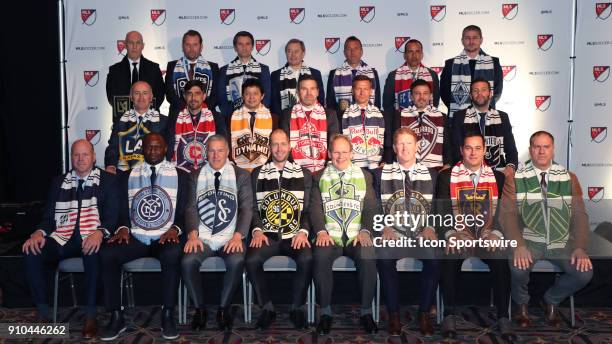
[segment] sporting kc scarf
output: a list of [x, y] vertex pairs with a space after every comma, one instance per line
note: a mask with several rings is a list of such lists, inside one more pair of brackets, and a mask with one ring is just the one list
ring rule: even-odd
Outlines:
[[280, 74], [280, 84], [281, 106], [282, 110], [293, 107], [293, 106], [297, 101], [297, 83], [299, 78], [303, 75], [311, 75], [310, 68], [303, 64], [298, 72], [294, 71], [288, 64], [284, 64], [286, 65], [281, 69]]
[[74, 170], [67, 173], [60, 187], [60, 191], [55, 206], [55, 217], [56, 229], [49, 236], [62, 246], [70, 239], [77, 224], [76, 221], [78, 216], [79, 220], [78, 224], [80, 235], [83, 240], [98, 229], [101, 224], [97, 204], [96, 194], [100, 184], [100, 169], [94, 167], [83, 183], [83, 187], [80, 213], [79, 217], [77, 191], [79, 178]]
[[401, 111], [400, 116], [400, 123], [401, 127], [407, 127], [411, 129], [416, 133], [418, 141], [417, 144], [417, 151], [416, 155], [417, 161], [428, 167], [441, 167], [443, 163], [444, 127], [445, 129], [445, 115], [433, 106], [429, 105], [420, 113], [414, 105]]
[[519, 167], [515, 175], [515, 183], [518, 206], [522, 219], [526, 227], [523, 232], [523, 236], [527, 241], [546, 244], [547, 249], [557, 249], [565, 247], [569, 238], [569, 231], [571, 215], [571, 204], [572, 194], [571, 177], [566, 169], [554, 162], [548, 172], [548, 177], [546, 199], [543, 198], [540, 182], [540, 176], [538, 176], [531, 161], [527, 161], [524, 166]]
[[133, 236], [144, 244], [148, 245], [153, 241], [158, 239], [171, 227], [174, 222], [175, 212], [177, 202], [178, 182], [178, 174], [174, 164], [166, 160], [156, 165], [156, 176], [154, 185], [151, 184], [151, 178], [152, 170], [149, 164], [144, 162], [136, 166], [130, 173], [128, 181], [128, 196], [130, 208], [131, 232]]
[[281, 175], [272, 161], [263, 165], [259, 172], [255, 193], [257, 201], [257, 205], [263, 225], [262, 231], [265, 233], [281, 234], [280, 236], [283, 240], [293, 238], [299, 230], [301, 224], [300, 219], [304, 204], [304, 176], [303, 171], [300, 165], [291, 161], [287, 161], [284, 167]]
[[[333, 85], [337, 103], [340, 111], [347, 109], [352, 102], [352, 83], [353, 77], [352, 68], [346, 60], [341, 67], [336, 69], [333, 80]], [[370, 97], [370, 103], [374, 104], [375, 98], [376, 82], [374, 70], [361, 60], [356, 69], [356, 75], [366, 75], [372, 82], [372, 93]]]
[[292, 159], [297, 163], [313, 172], [323, 169], [327, 156], [328, 136], [327, 119], [325, 109], [317, 102], [310, 111], [306, 111], [300, 103], [295, 104], [292, 108], [290, 122], [290, 139]]
[[[189, 77], [190, 61], [184, 56], [180, 59], [178, 59], [173, 72], [173, 86], [176, 94], [180, 97], [184, 98], [184, 85], [190, 80]], [[212, 71], [209, 63], [200, 55], [197, 59], [196, 63], [194, 67], [193, 79], [203, 82], [207, 96], [210, 96], [213, 88], [213, 80]]]
[[395, 71], [394, 90], [395, 97], [394, 100], [394, 104], [395, 110], [401, 110], [409, 107], [413, 105], [410, 95], [410, 87], [415, 80], [425, 80], [430, 86], [432, 92], [434, 88], [433, 81], [430, 71], [422, 64], [414, 71], [409, 67], [407, 63], [405, 63]]
[[378, 166], [382, 158], [384, 147], [385, 124], [383, 115], [376, 106], [369, 104], [365, 109], [361, 109], [359, 105], [353, 104], [344, 112], [342, 120], [342, 133], [350, 138], [353, 148], [353, 163], [359, 167], [374, 169], [378, 168]]
[[464, 123], [465, 132], [481, 132], [485, 139], [486, 150], [485, 159], [486, 163], [494, 169], [505, 166], [507, 161], [505, 156], [504, 141], [504, 135], [501, 117], [498, 111], [494, 109], [489, 109], [485, 116], [485, 123], [484, 132], [480, 131], [479, 116], [475, 107], [471, 106], [466, 110], [466, 113]]
[[242, 92], [242, 85], [246, 79], [254, 78], [259, 79], [261, 78], [261, 64], [252, 57], [248, 64], [244, 65], [242, 63], [238, 57], [237, 57], [228, 64], [226, 74], [226, 96], [229, 103], [232, 104], [232, 109], [235, 110], [239, 109], [243, 104], [241, 92]]
[[[471, 73], [469, 63], [469, 58], [464, 49], [459, 56], [455, 57], [452, 67], [451, 84], [451, 102], [449, 111], [450, 117], [457, 111], [467, 108], [470, 104], [470, 95]], [[482, 77], [490, 83], [492, 91], [494, 91], [494, 69], [493, 58], [485, 53], [483, 50], [480, 50], [479, 55], [477, 55], [474, 73], [474, 78]]]
[[251, 115], [248, 109], [244, 106], [233, 112], [231, 119], [231, 145], [232, 149], [231, 156], [236, 165], [250, 172], [254, 168], [262, 165], [268, 160], [269, 150], [269, 137], [273, 128], [273, 120], [269, 110], [262, 104], [257, 110], [253, 128], [250, 127], [250, 123]]
[[202, 166], [206, 157], [205, 150], [207, 139], [216, 133], [215, 121], [213, 113], [204, 105], [201, 110], [198, 124], [194, 125], [191, 114], [187, 108], [184, 108], [178, 115], [175, 127], [175, 141], [174, 152], [172, 158], [172, 162], [176, 163], [177, 167], [181, 168], [189, 172]]
[[149, 109], [141, 118], [133, 108], [120, 118], [119, 123], [126, 130], [118, 132], [118, 145], [119, 157], [117, 165], [117, 169], [123, 171], [129, 170], [139, 163], [143, 161], [144, 157], [142, 153], [142, 145], [141, 141], [144, 136], [152, 131], [150, 128], [159, 124], [161, 115], [155, 109]]

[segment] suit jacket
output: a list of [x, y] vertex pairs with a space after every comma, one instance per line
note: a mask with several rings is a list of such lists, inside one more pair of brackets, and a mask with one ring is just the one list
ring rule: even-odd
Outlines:
[[[170, 115], [177, 113], [185, 107], [185, 101], [183, 97], [175, 91], [173, 79], [174, 70], [178, 60], [169, 61], [167, 65], [165, 79], [165, 92], [166, 98], [170, 104], [169, 116]], [[216, 93], [217, 89], [216, 83], [219, 81], [219, 69], [218, 64], [207, 60], [211, 68], [212, 76], [212, 87], [210, 95], [207, 95], [206, 100], [205, 100], [209, 108], [214, 110], [216, 105], [217, 97]], [[205, 81], [205, 84], [208, 88], [208, 85]]]
[[[271, 75], [271, 111], [278, 114], [282, 113], [286, 109], [282, 109], [281, 97], [280, 92], [280, 72], [282, 68], [274, 71]], [[309, 67], [312, 75], [316, 80], [319, 92], [317, 100], [321, 105], [325, 104], [325, 93], [321, 73], [319, 70], [311, 67]]]
[[[395, 101], [395, 82], [396, 70], [389, 73], [385, 82], [383, 94], [383, 107], [385, 111], [391, 114], [395, 111], [394, 105]], [[426, 67], [432, 77], [433, 87], [432, 93], [433, 103], [434, 107], [438, 107], [440, 99], [439, 80], [438, 74], [430, 68]]]
[[[334, 134], [340, 133], [340, 130], [336, 112], [334, 110], [325, 108], [326, 117], [327, 121], [327, 130], [328, 148], [331, 139]], [[290, 127], [291, 113], [292, 109], [285, 109], [282, 114], [279, 120], [279, 127], [282, 129], [290, 136]]]
[[[334, 109], [338, 112], [339, 123], [341, 123], [343, 112], [339, 109], [334, 88], [333, 81], [336, 69], [330, 71], [328, 78], [326, 98], [326, 107], [329, 108]], [[377, 108], [381, 109], [381, 94], [380, 83], [378, 73], [376, 69], [372, 68], [373, 73], [375, 81], [374, 99], [374, 104]], [[352, 104], [353, 102], [351, 101], [348, 103]]]
[[[232, 114], [234, 110], [227, 98], [226, 85], [227, 87], [227, 69], [228, 65], [224, 65], [219, 72], [219, 82], [216, 83], [217, 91], [217, 104], [221, 113], [229, 123]], [[262, 102], [266, 107], [270, 108], [271, 100], [271, 84], [270, 67], [260, 62], [261, 68], [261, 72], [260, 81], [264, 89], [264, 98]]]

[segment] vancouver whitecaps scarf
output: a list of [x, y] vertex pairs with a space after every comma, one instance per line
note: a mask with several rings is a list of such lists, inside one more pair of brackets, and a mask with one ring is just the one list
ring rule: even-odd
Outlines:
[[273, 120], [270, 111], [262, 103], [256, 112], [254, 125], [251, 129], [250, 124], [251, 115], [246, 107], [242, 107], [233, 113], [231, 119], [231, 142], [232, 148], [231, 157], [237, 166], [250, 171], [256, 167], [263, 165], [268, 160], [269, 150], [269, 137], [273, 128]]
[[229, 103], [232, 104], [232, 109], [234, 110], [238, 109], [243, 105], [243, 101], [241, 93], [242, 91], [242, 85], [245, 80], [252, 78], [261, 79], [261, 64], [252, 57], [248, 64], [244, 65], [240, 60], [239, 57], [237, 57], [229, 63], [227, 67], [226, 76], [227, 84], [225, 85], [226, 91], [226, 96]]
[[277, 236], [283, 239], [291, 239], [296, 235], [300, 228], [300, 219], [304, 204], [304, 176], [302, 168], [299, 164], [287, 160], [281, 174], [272, 162], [263, 165], [259, 172], [255, 192], [259, 212], [263, 225], [262, 231], [265, 233], [277, 234]]
[[[333, 80], [333, 85], [337, 104], [340, 111], [344, 111], [352, 102], [352, 81], [354, 76], [352, 72], [353, 68], [345, 61], [342, 66], [336, 69]], [[372, 89], [373, 91], [370, 97], [370, 103], [374, 104], [375, 99], [376, 81], [373, 68], [369, 67], [365, 62], [361, 61], [360, 62], [356, 69], [356, 75], [366, 75], [372, 82]]]
[[280, 74], [280, 85], [281, 107], [282, 110], [293, 107], [293, 106], [297, 101], [297, 83], [299, 78], [303, 75], [311, 75], [310, 68], [303, 64], [301, 66], [300, 70], [296, 72], [288, 64], [284, 64], [286, 65], [281, 69]]
[[216, 133], [215, 121], [213, 113], [204, 105], [201, 110], [200, 115], [199, 122], [194, 124], [190, 113], [187, 108], [183, 109], [178, 115], [175, 128], [175, 139], [174, 152], [172, 158], [172, 162], [176, 163], [177, 167], [185, 170], [189, 172], [202, 166], [205, 160], [205, 149], [208, 138]]
[[[467, 108], [470, 104], [470, 95], [471, 73], [469, 63], [470, 59], [464, 49], [459, 56], [455, 57], [452, 67], [451, 84], [451, 102], [449, 111], [450, 117], [457, 111]], [[494, 66], [492, 57], [488, 55], [481, 49], [479, 54], [476, 58], [476, 62], [474, 72], [474, 78], [482, 77], [490, 83], [492, 91], [494, 91]]]
[[369, 104], [365, 109], [361, 109], [359, 105], [353, 103], [344, 113], [342, 121], [343, 134], [350, 138], [353, 148], [353, 163], [360, 167], [376, 169], [382, 159], [384, 146], [385, 124], [383, 115], [376, 106]]
[[547, 249], [557, 249], [565, 247], [569, 238], [569, 231], [571, 215], [571, 203], [572, 193], [571, 178], [567, 170], [562, 166], [554, 162], [549, 171], [546, 199], [543, 198], [540, 182], [540, 176], [537, 175], [532, 162], [528, 161], [525, 165], [520, 167], [515, 173], [515, 183], [518, 206], [525, 227], [522, 235], [527, 241], [546, 244]]
[[407, 127], [411, 129], [416, 133], [418, 141], [416, 157], [418, 161], [428, 167], [441, 167], [443, 163], [444, 130], [445, 126], [445, 115], [433, 106], [429, 105], [420, 114], [415, 106], [411, 106], [402, 110], [400, 114], [400, 123], [401, 127]]
[[[57, 200], [55, 204], [55, 213], [54, 217], [56, 225], [55, 231], [50, 235], [56, 242], [62, 246], [70, 239], [73, 233], [75, 226], [79, 225], [79, 230], [82, 240], [91, 234], [96, 231], [101, 224], [97, 204], [97, 197], [95, 196], [100, 185], [100, 169], [95, 167], [83, 182], [83, 188], [80, 212], [79, 213], [77, 191], [79, 178], [74, 170], [67, 173], [61, 185]], [[78, 217], [80, 223], [76, 223]]]
[[159, 239], [171, 227], [174, 222], [175, 213], [177, 201], [178, 183], [178, 174], [174, 164], [166, 160], [156, 165], [156, 176], [154, 185], [151, 184], [151, 176], [152, 172], [151, 167], [148, 163], [144, 162], [136, 166], [130, 173], [128, 181], [128, 196], [130, 207], [131, 233], [137, 239], [148, 246], [152, 241]]
[[506, 165], [506, 161], [504, 145], [504, 136], [501, 117], [498, 111], [494, 109], [489, 109], [485, 116], [485, 123], [484, 132], [480, 131], [479, 117], [478, 112], [475, 107], [471, 106], [466, 111], [464, 123], [465, 132], [481, 132], [484, 137], [486, 149], [485, 158], [486, 163], [494, 169], [505, 166]]
[[324, 108], [318, 102], [307, 112], [300, 103], [295, 104], [292, 108], [290, 120], [290, 139], [292, 159], [297, 163], [313, 172], [323, 169], [327, 156], [328, 137], [327, 116]]
[[150, 127], [158, 125], [160, 121], [160, 113], [153, 109], [149, 109], [141, 118], [133, 108], [119, 119], [123, 126], [127, 129], [118, 133], [119, 157], [117, 165], [117, 169], [123, 171], [129, 170], [144, 160], [144, 156], [142, 153], [141, 141], [144, 136], [151, 132]]
[[[190, 80], [189, 77], [190, 62], [184, 55], [181, 59], [177, 60], [173, 74], [173, 86], [176, 94], [180, 97], [184, 98], [184, 85]], [[210, 96], [213, 88], [213, 80], [212, 71], [209, 63], [200, 55], [198, 57], [194, 67], [193, 79], [203, 82], [207, 96]]]
[[424, 80], [430, 85], [430, 89], [433, 90], [433, 79], [429, 70], [422, 64], [414, 71], [405, 63], [396, 70], [394, 84], [394, 95], [395, 93], [394, 104], [395, 110], [401, 110], [409, 107], [413, 105], [410, 95], [410, 87], [415, 80]]

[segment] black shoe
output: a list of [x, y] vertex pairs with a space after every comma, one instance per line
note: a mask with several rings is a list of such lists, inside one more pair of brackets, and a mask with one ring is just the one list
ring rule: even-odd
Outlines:
[[114, 340], [119, 337], [119, 335], [125, 331], [126, 327], [125, 322], [122, 311], [118, 310], [111, 312], [111, 318], [109, 322], [103, 332], [100, 338], [103, 341], [109, 341]]
[[360, 317], [360, 322], [365, 332], [369, 334], [376, 333], [378, 330], [377, 326], [375, 323], [371, 314], [367, 314]]
[[256, 324], [256, 328], [261, 330], [265, 330], [269, 328], [271, 324], [276, 318], [276, 313], [275, 311], [271, 311], [264, 309], [258, 318]]
[[322, 315], [320, 318], [319, 323], [317, 327], [317, 333], [320, 335], [325, 335], [329, 334], [331, 330], [332, 320], [332, 316], [328, 315]]
[[295, 309], [291, 311], [290, 312], [290, 320], [293, 324], [295, 328], [296, 329], [300, 330], [306, 327], [306, 320], [303, 311], [299, 309]]
[[198, 331], [201, 330], [205, 330], [207, 321], [207, 312], [205, 308], [199, 309], [201, 308], [196, 308], [193, 316], [192, 325], [192, 330]]
[[456, 320], [454, 315], [450, 315], [445, 317], [444, 317], [443, 321], [442, 326], [443, 337], [452, 339], [456, 338], [457, 334], [456, 327]]
[[228, 308], [223, 308], [218, 310], [216, 315], [216, 319], [218, 326], [219, 331], [231, 331], [231, 330], [233, 326], [233, 318], [230, 311], [230, 310], [229, 306]]
[[174, 310], [169, 308], [163, 308], [161, 318], [162, 330], [162, 334], [163, 338], [169, 340], [178, 338], [179, 336], [174, 317]]

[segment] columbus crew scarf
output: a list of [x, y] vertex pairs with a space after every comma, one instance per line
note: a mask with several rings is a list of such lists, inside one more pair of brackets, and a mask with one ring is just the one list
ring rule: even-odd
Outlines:
[[418, 161], [428, 167], [439, 167], [443, 165], [443, 152], [445, 119], [445, 115], [433, 106], [429, 105], [420, 113], [414, 105], [401, 111], [400, 116], [400, 123], [401, 127], [407, 127], [411, 129], [416, 133], [418, 141], [416, 157]]
[[[95, 167], [86, 178], [83, 184], [82, 198], [80, 212], [78, 206], [77, 190], [79, 177], [74, 170], [67, 173], [60, 187], [60, 191], [55, 206], [55, 213], [54, 217], [56, 225], [56, 230], [49, 236], [62, 246], [71, 238], [75, 227], [78, 225], [80, 235], [83, 240], [98, 229], [101, 224], [97, 204], [96, 194], [100, 184], [100, 169]], [[76, 223], [78, 217], [80, 223]]]
[[142, 153], [141, 141], [144, 136], [152, 131], [150, 128], [159, 124], [161, 115], [155, 109], [149, 109], [141, 118], [133, 108], [120, 118], [119, 125], [127, 129], [123, 131], [118, 132], [119, 157], [117, 165], [117, 169], [123, 171], [129, 170], [139, 163], [143, 161], [144, 157]]
[[[451, 84], [451, 102], [449, 112], [451, 117], [454, 112], [467, 108], [470, 104], [470, 95], [471, 73], [467, 54], [464, 49], [459, 56], [455, 57], [452, 67]], [[492, 57], [488, 55], [482, 49], [476, 59], [474, 74], [474, 78], [481, 77], [489, 81], [492, 90], [494, 91], [494, 66]]]
[[260, 79], [261, 77], [261, 64], [252, 57], [248, 64], [243, 65], [238, 56], [237, 57], [228, 64], [226, 74], [226, 96], [229, 103], [232, 104], [232, 108], [235, 110], [239, 109], [243, 104], [242, 95], [241, 96], [243, 82], [247, 79], [253, 78]]
[[[184, 85], [190, 80], [188, 74], [190, 67], [190, 62], [184, 55], [181, 59], [177, 60], [172, 77], [174, 90], [176, 94], [180, 97], [184, 98]], [[193, 79], [203, 82], [207, 96], [210, 96], [213, 88], [213, 80], [212, 71], [209, 63], [200, 55], [197, 59], [194, 69]]]
[[[504, 145], [504, 135], [501, 118], [498, 111], [494, 109], [489, 109], [485, 116], [485, 126], [483, 135], [485, 139], [486, 152], [485, 157], [486, 164], [493, 168], [504, 167], [506, 164]], [[478, 113], [475, 107], [471, 106], [466, 111], [464, 122], [464, 127], [467, 132], [480, 132], [480, 127]]]
[[[336, 69], [333, 79], [333, 84], [337, 105], [341, 112], [347, 109], [352, 102], [352, 81], [353, 79], [352, 68], [346, 60], [342, 66]], [[361, 60], [356, 70], [356, 75], [366, 75], [372, 82], [372, 89], [373, 91], [370, 97], [370, 103], [374, 104], [375, 99], [376, 81], [373, 69]]]
[[174, 152], [172, 158], [172, 162], [176, 163], [177, 167], [181, 168], [189, 172], [202, 166], [205, 160], [205, 146], [208, 138], [216, 133], [215, 121], [213, 113], [204, 105], [201, 110], [199, 121], [195, 126], [192, 120], [192, 116], [187, 108], [183, 109], [178, 115], [175, 128], [175, 139]]
[[249, 172], [256, 167], [263, 165], [268, 159], [269, 151], [269, 137], [273, 128], [273, 120], [270, 112], [262, 103], [257, 110], [253, 128], [250, 127], [250, 120], [251, 116], [247, 107], [242, 107], [233, 113], [231, 119], [231, 139], [232, 149], [231, 156], [236, 165], [249, 171]]
[[280, 84], [281, 106], [282, 110], [293, 107], [297, 101], [297, 83], [299, 78], [303, 75], [311, 75], [311, 71], [310, 68], [303, 64], [298, 72], [294, 71], [288, 64], [284, 64], [286, 65], [281, 69], [280, 74]]
[[292, 107], [290, 122], [290, 142], [292, 150], [291, 154], [295, 162], [313, 172], [323, 169], [327, 156], [328, 136], [327, 119], [325, 109], [318, 103], [315, 104], [308, 114], [299, 102]]
[[385, 124], [383, 116], [379, 109], [375, 106], [370, 104], [365, 108], [364, 117], [358, 104], [352, 104], [344, 113], [342, 121], [343, 134], [349, 137], [352, 143], [353, 149], [353, 163], [360, 167], [373, 169], [377, 168], [382, 158], [384, 146]]
[[414, 71], [405, 63], [396, 70], [394, 84], [394, 92], [395, 96], [394, 103], [395, 110], [401, 110], [409, 107], [413, 105], [410, 95], [410, 87], [415, 80], [424, 80], [430, 85], [430, 89], [433, 91], [434, 87], [433, 83], [433, 79], [429, 70], [422, 64]]

